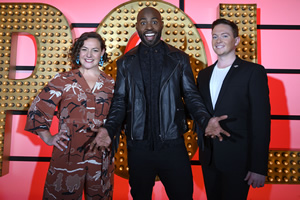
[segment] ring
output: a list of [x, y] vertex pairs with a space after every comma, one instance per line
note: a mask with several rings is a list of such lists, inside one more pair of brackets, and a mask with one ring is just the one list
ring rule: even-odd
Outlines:
[[59, 144], [60, 142], [60, 140], [55, 141]]

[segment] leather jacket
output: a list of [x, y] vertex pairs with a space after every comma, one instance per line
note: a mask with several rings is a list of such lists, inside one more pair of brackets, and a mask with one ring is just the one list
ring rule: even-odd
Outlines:
[[[207, 112], [196, 86], [189, 60], [189, 56], [183, 52], [171, 46], [164, 43], [166, 54], [164, 63], [167, 63], [162, 68], [159, 99], [159, 122], [160, 137], [162, 141], [176, 139], [178, 138], [188, 130], [185, 107], [201, 127], [205, 127], [210, 117]], [[121, 128], [124, 120], [126, 120], [125, 129], [127, 140], [144, 140], [144, 134], [146, 115], [146, 100], [145, 96], [141, 70], [139, 62], [138, 45], [127, 53], [117, 61], [117, 74], [114, 95], [109, 113], [106, 122], [104, 126], [112, 139], [117, 135]]]

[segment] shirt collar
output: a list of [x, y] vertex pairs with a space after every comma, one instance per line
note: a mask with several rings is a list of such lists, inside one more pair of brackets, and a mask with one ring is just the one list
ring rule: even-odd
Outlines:
[[140, 45], [140, 51], [142, 54], [146, 54], [150, 52], [160, 53], [164, 51], [163, 50], [164, 46], [162, 41], [159, 42], [159, 43], [154, 46], [150, 47], [145, 45], [142, 43]]

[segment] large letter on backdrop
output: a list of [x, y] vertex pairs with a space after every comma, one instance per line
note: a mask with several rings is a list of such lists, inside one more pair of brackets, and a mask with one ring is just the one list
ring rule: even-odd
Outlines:
[[[7, 111], [19, 111], [28, 110], [30, 103], [38, 93], [57, 72], [61, 72], [70, 69], [67, 59], [67, 53], [72, 42], [72, 37], [69, 25], [65, 17], [58, 9], [46, 4], [24, 3], [3, 3], [1, 6], [0, 44], [0, 92], [1, 100], [0, 123], [0, 176], [8, 173], [8, 167], [9, 145], [8, 141], [4, 144], [4, 138], [9, 138], [10, 132], [10, 126], [5, 130], [5, 124]], [[8, 74], [12, 74], [16, 67], [9, 63], [15, 63], [10, 60], [11, 56], [11, 41], [13, 33], [23, 33], [30, 34], [35, 37], [36, 43], [37, 59], [34, 70], [30, 77], [23, 79], [13, 79]]]

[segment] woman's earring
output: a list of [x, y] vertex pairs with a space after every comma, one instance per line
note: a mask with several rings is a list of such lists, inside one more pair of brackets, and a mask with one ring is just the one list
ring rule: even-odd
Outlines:
[[76, 61], [77, 65], [79, 65], [79, 56], [78, 54]]
[[99, 63], [100, 66], [102, 67], [104, 63], [103, 58], [103, 56], [101, 56]]

